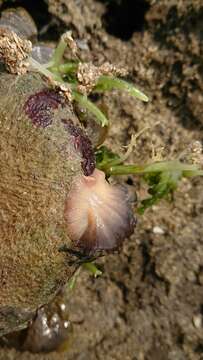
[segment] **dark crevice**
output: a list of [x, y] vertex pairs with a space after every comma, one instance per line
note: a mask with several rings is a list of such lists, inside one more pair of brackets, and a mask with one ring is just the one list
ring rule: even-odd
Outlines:
[[195, 353], [202, 354], [203, 354], [203, 343], [199, 343], [196, 347], [195, 349]]
[[129, 290], [128, 289], [124, 282], [118, 280], [114, 278], [112, 278], [111, 281], [115, 283], [121, 291], [122, 292], [123, 300], [126, 304], [127, 303], [129, 302], [128, 297]]
[[[149, 8], [148, 2], [144, 0], [117, 0], [109, 1], [105, 1], [106, 5], [106, 12], [102, 19], [104, 27], [108, 33], [125, 41], [129, 40], [132, 36], [134, 32], [139, 32], [143, 30], [145, 22], [145, 15]], [[102, 2], [102, 0], [96, 0]]]
[[128, 177], [126, 181], [127, 184], [131, 186], [134, 186], [134, 182], [132, 178], [130, 177]]
[[165, 279], [157, 274], [156, 269], [155, 260], [153, 259], [152, 258], [150, 254], [150, 248], [152, 245], [150, 241], [148, 240], [144, 241], [143, 241], [141, 245], [141, 249], [143, 257], [143, 267], [142, 281], [148, 282], [149, 285], [150, 283], [153, 287], [154, 286], [153, 284], [157, 282], [160, 283], [164, 284], [166, 294], [168, 294], [169, 293], [170, 285]]
[[[185, 63], [188, 68], [195, 66], [201, 78], [202, 74], [202, 60], [200, 54], [194, 50], [194, 42], [198, 43], [202, 36], [203, 28], [203, 8], [197, 10], [191, 5], [186, 14], [182, 14], [178, 11], [178, 7], [175, 5], [170, 7], [168, 13], [157, 21], [152, 21], [149, 25], [153, 34], [155, 41], [159, 44], [161, 48], [169, 50], [166, 60], [156, 64], [152, 62], [156, 69], [159, 69], [163, 77], [167, 74], [168, 79], [162, 89], [162, 93], [165, 99], [167, 99], [167, 105], [175, 114], [180, 120], [181, 125], [188, 130], [197, 130], [201, 135], [202, 127], [202, 121], [191, 100], [190, 95], [197, 90], [199, 92], [201, 91], [199, 81], [196, 77], [193, 78], [184, 71]], [[177, 39], [183, 39], [180, 41]]]

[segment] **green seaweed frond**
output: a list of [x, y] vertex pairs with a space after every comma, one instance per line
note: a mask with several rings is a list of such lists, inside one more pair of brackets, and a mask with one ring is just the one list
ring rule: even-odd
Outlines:
[[162, 161], [157, 161], [141, 165], [134, 165], [136, 164], [128, 165], [124, 164], [121, 157], [114, 153], [106, 147], [103, 146], [96, 150], [96, 157], [97, 167], [105, 172], [108, 177], [114, 175], [136, 175], [142, 178], [148, 186], [148, 190], [149, 196], [141, 201], [137, 211], [142, 215], [146, 209], [158, 203], [162, 198], [169, 199], [178, 186], [180, 182], [183, 178], [187, 178], [199, 176], [203, 176], [203, 170], [201, 170], [198, 164], [190, 164], [182, 162], [179, 159]]
[[100, 77], [94, 89], [94, 91], [103, 92], [112, 90], [116, 89], [118, 90], [127, 91], [129, 94], [130, 95], [141, 100], [145, 102], [149, 102], [149, 98], [143, 93], [130, 83], [124, 80], [120, 79], [116, 77], [108, 76], [104, 76], [104, 75]]
[[83, 263], [83, 265], [82, 265], [85, 270], [86, 270], [92, 275], [96, 278], [97, 278], [97, 277], [102, 275], [102, 271], [99, 269], [98, 269], [97, 265], [93, 262], [85, 262], [87, 263]]
[[86, 110], [87, 110], [95, 116], [95, 119], [99, 125], [103, 126], [101, 127], [108, 126], [108, 122], [109, 122], [107, 118], [103, 112], [91, 101], [89, 100], [87, 96], [83, 95], [76, 91], [73, 91], [72, 94], [73, 94], [73, 98], [78, 102], [80, 106]]
[[96, 278], [102, 275], [102, 272], [97, 266], [94, 262], [84, 262], [86, 263], [82, 263], [82, 264], [75, 272], [71, 278], [68, 282], [67, 284], [67, 288], [71, 291], [74, 290], [76, 285], [77, 281], [78, 278], [81, 273], [82, 268], [83, 269], [87, 271], [95, 278]]
[[[69, 32], [62, 36], [55, 50], [51, 60], [46, 64], [41, 65], [38, 62], [31, 58], [30, 62], [33, 68], [37, 69], [37, 70], [50, 79], [51, 78], [55, 81], [63, 85], [68, 85], [72, 91], [72, 96], [75, 101], [78, 102], [81, 107], [93, 114], [96, 121], [103, 127], [108, 125], [109, 121], [106, 116], [89, 98], [89, 97], [81, 93], [78, 89], [79, 89], [78, 85], [80, 85], [78, 81], [77, 76], [78, 67], [80, 62], [77, 56], [75, 61], [71, 60], [64, 62], [64, 53], [70, 44], [66, 41], [68, 37], [71, 42], [71, 33]], [[148, 102], [148, 97], [139, 90], [133, 85], [122, 79], [116, 77], [110, 76], [100, 76], [95, 86], [92, 90], [92, 93], [97, 92], [101, 92], [110, 91], [116, 89], [129, 92], [127, 93], [132, 96], [136, 98], [145, 102]]]
[[[152, 161], [144, 165], [134, 164], [130, 165], [124, 164], [136, 143], [137, 137], [149, 127], [147, 127], [137, 134], [133, 136], [127, 151], [122, 157], [114, 153], [106, 147], [102, 146], [96, 150], [96, 161], [97, 167], [105, 172], [107, 177], [114, 175], [135, 175], [139, 176], [144, 180], [148, 187], [149, 196], [141, 201], [137, 212], [142, 213], [148, 208], [159, 202], [163, 198], [170, 198], [176, 188], [182, 179], [197, 176], [203, 176], [203, 172], [197, 164], [181, 162], [179, 159], [162, 161]], [[81, 63], [77, 55], [77, 48], [71, 36], [70, 31], [62, 36], [57, 46], [51, 59], [48, 64], [39, 64], [33, 59], [31, 59], [31, 65], [47, 77], [52, 79], [59, 84], [69, 86], [73, 100], [77, 102], [80, 106], [94, 116], [95, 121], [102, 127], [108, 126], [109, 121], [105, 114], [90, 100], [89, 96], [85, 95], [79, 91], [80, 88], [77, 76], [79, 64]], [[126, 81], [111, 75], [102, 75], [97, 80], [96, 84], [92, 89], [91, 93], [97, 93], [110, 91], [115, 89], [125, 91], [130, 95], [144, 102], [148, 102], [148, 97], [133, 85]], [[75, 57], [75, 60], [64, 61], [64, 53], [68, 47]], [[83, 266], [87, 268], [96, 276], [100, 273], [94, 269], [93, 263], [88, 263]]]

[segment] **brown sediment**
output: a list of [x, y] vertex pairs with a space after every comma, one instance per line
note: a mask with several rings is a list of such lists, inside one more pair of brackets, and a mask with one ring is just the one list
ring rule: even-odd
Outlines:
[[[73, 317], [77, 322], [75, 331], [79, 334], [72, 349], [66, 356], [71, 359], [114, 359], [118, 360], [134, 358], [156, 360], [173, 360], [182, 359], [200, 360], [202, 353], [203, 334], [202, 327], [194, 326], [193, 318], [202, 319], [203, 250], [202, 237], [202, 207], [203, 195], [202, 178], [181, 183], [172, 203], [162, 202], [139, 219], [136, 231], [129, 241], [125, 242], [123, 251], [115, 257], [110, 256], [99, 261], [105, 270], [105, 275], [95, 282], [83, 273], [71, 303]], [[128, 68], [131, 81], [138, 85], [152, 98], [147, 105], [138, 102], [123, 93], [107, 93], [102, 97], [108, 109], [111, 126], [106, 143], [116, 153], [122, 152], [120, 147], [128, 144], [131, 136], [146, 126], [151, 126], [152, 131], [144, 133], [137, 141], [135, 152], [131, 154], [129, 161], [136, 164], [144, 163], [151, 158], [152, 146], [157, 150], [164, 146], [166, 153], [175, 156], [193, 141], [202, 139], [202, 104], [203, 84], [202, 79], [201, 32], [203, 20], [202, 0], [124, 1], [108, 1], [107, 7], [103, 1], [83, 0], [77, 3], [73, 0], [67, 1], [49, 0], [50, 11], [76, 32], [81, 41], [85, 41], [90, 50], [83, 53], [83, 60], [118, 63]], [[130, 39], [126, 41], [108, 33], [109, 23], [121, 31], [129, 28], [129, 21], [119, 9], [137, 4], [138, 13], [132, 11], [133, 23], [136, 28]], [[143, 188], [137, 177], [124, 178], [130, 183], [132, 191], [138, 190], [138, 199], [143, 195]], [[110, 12], [110, 3], [126, 21], [126, 28], [121, 28], [120, 23], [116, 22], [116, 13]], [[148, 5], [145, 15], [141, 20], [139, 10]], [[155, 225], [162, 229], [162, 234], [154, 234]], [[155, 128], [153, 126], [158, 119], [161, 124]], [[142, 27], [137, 28], [137, 22], [142, 22]], [[54, 358], [60, 359], [60, 355], [54, 354]]]

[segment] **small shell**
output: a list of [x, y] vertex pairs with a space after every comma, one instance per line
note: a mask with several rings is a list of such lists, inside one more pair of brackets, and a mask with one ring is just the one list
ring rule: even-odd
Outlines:
[[85, 252], [90, 253], [100, 250], [114, 250], [119, 246], [125, 238], [131, 235], [134, 229], [135, 221], [128, 199], [126, 192], [124, 189], [118, 186], [111, 186], [105, 179], [105, 174], [96, 168], [91, 176], [80, 176], [73, 185], [66, 201], [65, 210], [65, 218], [67, 222], [69, 236], [76, 246], [84, 250]]
[[38, 45], [33, 47], [32, 54], [33, 59], [42, 64], [48, 63], [53, 55], [54, 49], [48, 46], [42, 45]]
[[71, 324], [69, 320], [64, 317], [61, 311], [56, 311], [52, 313], [49, 311], [49, 307], [45, 306], [44, 308], [40, 308], [37, 312], [37, 315], [29, 327], [27, 332], [27, 336], [24, 344], [23, 345], [23, 350], [28, 350], [34, 353], [45, 352], [50, 352], [56, 350], [61, 346], [67, 342], [69, 337], [71, 333]]
[[29, 14], [22, 8], [20, 7], [16, 9], [8, 9], [2, 12], [0, 22], [0, 26], [1, 28], [5, 28], [8, 30], [13, 31], [20, 37], [32, 40], [37, 36], [37, 29], [35, 24], [33, 20]]

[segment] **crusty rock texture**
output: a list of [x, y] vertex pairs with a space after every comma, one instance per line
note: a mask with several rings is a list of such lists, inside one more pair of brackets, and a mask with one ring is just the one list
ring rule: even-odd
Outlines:
[[39, 74], [31, 73], [20, 76], [13, 75], [2, 72], [0, 78], [0, 209], [0, 335], [25, 327], [28, 321], [38, 307], [50, 301], [61, 287], [70, 278], [75, 268], [68, 263], [68, 255], [59, 251], [60, 247], [68, 244], [69, 240], [64, 222], [64, 207], [66, 195], [75, 176], [81, 173], [81, 155], [76, 151], [64, 124], [64, 119], [70, 119], [77, 125], [77, 119], [74, 115], [71, 106], [65, 98], [54, 90], [50, 90], [47, 84]]

